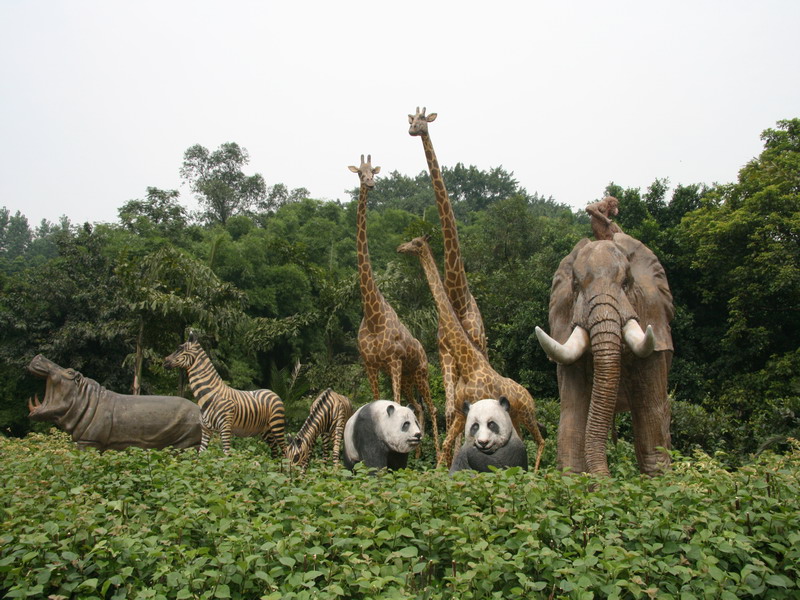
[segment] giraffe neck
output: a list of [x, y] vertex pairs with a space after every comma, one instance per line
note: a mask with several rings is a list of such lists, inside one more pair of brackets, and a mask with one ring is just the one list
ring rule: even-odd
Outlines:
[[385, 322], [385, 316], [379, 307], [383, 305], [384, 300], [376, 284], [373, 276], [369, 254], [366, 223], [368, 188], [361, 184], [357, 212], [357, 248], [359, 279], [359, 285], [361, 293], [364, 321], [371, 330], [375, 326], [382, 326]]
[[224, 382], [214, 367], [209, 357], [202, 348], [198, 348], [195, 354], [195, 358], [192, 364], [187, 370], [190, 388], [200, 407], [204, 407], [206, 403], [214, 399], [217, 395], [211, 393], [223, 388], [229, 387]]
[[423, 250], [419, 257], [436, 304], [439, 315], [440, 329], [444, 332], [446, 344], [450, 347], [451, 352], [459, 370], [463, 375], [481, 366], [485, 359], [466, 334], [458, 318], [446, 293], [432, 254], [429, 246], [424, 245]]
[[436, 155], [429, 135], [424, 133], [421, 137], [430, 173], [440, 220], [444, 247], [444, 269], [445, 273], [444, 286], [448, 296], [460, 318], [467, 306], [468, 285], [461, 255], [455, 216], [448, 195]]

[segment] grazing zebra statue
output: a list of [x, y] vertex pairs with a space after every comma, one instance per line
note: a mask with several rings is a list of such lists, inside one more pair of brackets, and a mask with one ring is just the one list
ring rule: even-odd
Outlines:
[[278, 395], [267, 389], [248, 391], [236, 390], [225, 384], [192, 332], [188, 340], [163, 361], [167, 368], [182, 368], [187, 370], [190, 388], [200, 407], [201, 437], [199, 451], [206, 451], [210, 438], [215, 431], [220, 433], [223, 450], [227, 455], [230, 451], [231, 436], [246, 437], [259, 435], [270, 447], [273, 458], [284, 455], [286, 445], [284, 436], [285, 424], [284, 403]]
[[310, 414], [295, 437], [289, 440], [286, 450], [286, 456], [293, 465], [303, 468], [307, 468], [316, 438], [321, 436], [323, 458], [323, 462], [328, 462], [331, 448], [333, 465], [338, 466], [340, 459], [340, 452], [345, 424], [353, 413], [353, 408], [350, 400], [328, 388], [319, 395], [311, 405]]

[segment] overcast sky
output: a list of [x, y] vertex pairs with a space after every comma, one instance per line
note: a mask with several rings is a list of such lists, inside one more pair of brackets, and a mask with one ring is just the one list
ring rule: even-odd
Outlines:
[[347, 168], [366, 153], [387, 173], [416, 174], [427, 168], [419, 139], [409, 137], [407, 115], [422, 105], [439, 116], [429, 129], [440, 163], [506, 168], [526, 189], [578, 208], [601, 196], [608, 182], [645, 189], [655, 178], [666, 177], [675, 184], [736, 182], [738, 170], [763, 149], [759, 133], [782, 119], [800, 117], [800, 1], [632, 1], [408, 2], [140, 1], [135, 2], [0, 0], [0, 205], [27, 215], [32, 226], [67, 215], [73, 223], [117, 221], [117, 209], [130, 199], [144, 198], [147, 186], [180, 190], [183, 205], [196, 207], [178, 173], [185, 149], [198, 143], [212, 150], [229, 141], [248, 149], [251, 160], [244, 173], [262, 173], [267, 183], [307, 188], [313, 198], [344, 200], [359, 181]]

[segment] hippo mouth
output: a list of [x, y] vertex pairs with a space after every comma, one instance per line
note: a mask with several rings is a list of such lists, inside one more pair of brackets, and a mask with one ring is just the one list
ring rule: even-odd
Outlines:
[[50, 361], [40, 354], [33, 358], [27, 367], [28, 372], [35, 376], [42, 378], [48, 377], [55, 365]]
[[60, 367], [40, 354], [33, 358], [27, 367], [28, 372], [38, 378], [45, 380], [44, 391], [43, 396], [44, 400], [40, 402], [38, 393], [33, 397], [28, 399], [29, 419], [36, 420], [50, 421], [61, 412], [58, 408], [50, 410], [49, 406], [54, 395], [54, 392], [51, 385], [50, 377], [54, 372], [63, 371]]

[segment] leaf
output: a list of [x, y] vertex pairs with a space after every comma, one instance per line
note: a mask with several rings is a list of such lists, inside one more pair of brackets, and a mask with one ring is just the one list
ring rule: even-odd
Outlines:
[[418, 556], [418, 551], [417, 547], [413, 546], [408, 546], [398, 551], [397, 550], [397, 554], [405, 558], [412, 558]]
[[231, 598], [229, 585], [223, 584], [219, 584], [215, 591], [215, 597], [222, 599], [227, 599]]
[[789, 588], [794, 587], [793, 582], [787, 577], [783, 575], [779, 574], [772, 574], [766, 578], [765, 582], [768, 586], [785, 588]]
[[293, 558], [288, 556], [282, 556], [278, 559], [281, 564], [291, 568], [295, 566], [297, 561]]

